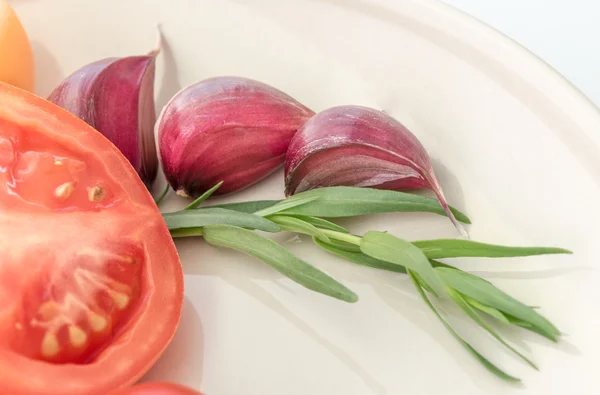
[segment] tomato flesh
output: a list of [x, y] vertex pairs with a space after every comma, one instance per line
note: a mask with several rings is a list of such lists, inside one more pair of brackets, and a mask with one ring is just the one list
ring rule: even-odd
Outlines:
[[144, 257], [140, 249], [133, 246], [124, 246], [121, 251], [83, 250], [68, 255], [69, 260], [58, 269], [56, 259], [48, 261], [32, 281], [22, 296], [22, 310], [14, 320], [15, 324], [11, 339], [11, 346], [15, 351], [32, 358], [58, 363], [83, 363], [93, 360], [93, 356], [108, 345], [121, 328], [140, 295], [141, 267]]
[[13, 395], [38, 394], [103, 394], [132, 384], [151, 367], [170, 341], [178, 324], [183, 298], [183, 276], [175, 248], [160, 214], [147, 190], [125, 158], [99, 133], [61, 109], [28, 93], [0, 84], [0, 252], [0, 393]]
[[111, 393], [110, 395], [202, 395], [202, 394], [189, 388], [174, 383], [158, 382], [151, 383], [142, 383], [130, 388]]
[[63, 144], [56, 143], [49, 138], [34, 131], [20, 128], [8, 121], [0, 119], [0, 189], [0, 203], [6, 208], [12, 209], [25, 208], [29, 210], [57, 211], [96, 210], [108, 207], [118, 202], [118, 198], [123, 192], [118, 184], [114, 182], [98, 162], [100, 158], [82, 157], [82, 153], [76, 153]]
[[[25, 257], [24, 262], [43, 259], [29, 285], [22, 294], [22, 309], [14, 319], [13, 331], [6, 336], [14, 350], [29, 357], [56, 363], [86, 362], [109, 343], [140, 295], [141, 269], [145, 259], [141, 246], [136, 246], [133, 240], [126, 244], [116, 240], [104, 246], [79, 246], [71, 251], [67, 246], [64, 255], [59, 257], [51, 250], [35, 251], [36, 258]], [[2, 147], [0, 177], [4, 189], [0, 194], [1, 205], [12, 210], [26, 209], [60, 214], [76, 210], [99, 210], [117, 203], [116, 193], [121, 188], [88, 159], [83, 158], [33, 132], [20, 129], [7, 121], [0, 120], [0, 146]], [[27, 249], [37, 249], [34, 245]]]

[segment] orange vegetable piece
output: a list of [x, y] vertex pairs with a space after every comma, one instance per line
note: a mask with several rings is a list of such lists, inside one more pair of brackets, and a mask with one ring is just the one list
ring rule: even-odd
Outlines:
[[6, 0], [0, 0], [0, 81], [10, 84], [29, 91], [33, 91], [34, 87], [34, 61], [33, 52], [26, 32], [18, 17]]

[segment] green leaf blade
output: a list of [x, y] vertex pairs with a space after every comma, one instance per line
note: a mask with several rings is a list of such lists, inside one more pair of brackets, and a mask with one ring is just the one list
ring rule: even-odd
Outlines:
[[530, 307], [520, 302], [502, 291], [489, 282], [471, 274], [456, 269], [444, 267], [438, 267], [434, 269], [442, 279], [444, 283], [461, 293], [483, 304], [515, 317], [534, 326], [548, 338], [556, 342], [560, 332], [553, 324]]
[[227, 225], [209, 225], [204, 228], [204, 239], [212, 246], [232, 249], [245, 253], [261, 260], [299, 284], [311, 290], [348, 302], [353, 303], [358, 300], [358, 296], [348, 288], [317, 268], [296, 257], [285, 248], [277, 243], [254, 232], [233, 226]]
[[187, 227], [189, 228], [185, 228], [171, 229], [170, 232], [172, 238], [178, 238], [189, 237], [202, 236], [203, 232], [203, 227]]
[[171, 189], [169, 184], [167, 183], [166, 187], [165, 188], [159, 197], [154, 199], [156, 205], [159, 206], [163, 201]]
[[529, 359], [523, 354], [510, 345], [484, 320], [481, 317], [477, 311], [471, 307], [467, 301], [457, 292], [452, 289], [448, 291], [451, 298], [465, 313], [468, 316], [477, 324], [486, 331], [499, 342], [529, 365], [536, 370], [540, 369]]
[[[344, 233], [351, 233], [347, 229], [330, 221], [317, 217], [298, 215], [288, 215], [302, 220], [318, 228]], [[286, 213], [281, 215], [287, 215]]]
[[290, 209], [301, 206], [319, 199], [319, 196], [294, 196], [287, 199], [281, 201], [274, 205], [264, 209], [258, 211], [252, 214], [265, 217], [274, 214]]
[[544, 337], [551, 341], [556, 342], [556, 338], [548, 335], [547, 333], [541, 330], [537, 327], [528, 322], [519, 319], [508, 314], [505, 314], [506, 317], [511, 324], [515, 325]]
[[201, 207], [200, 209], [206, 209], [221, 208], [241, 212], [252, 214], [256, 212], [273, 206], [282, 200], [258, 200], [256, 201], [238, 202], [232, 203], [220, 204]]
[[[313, 237], [314, 244], [325, 251], [348, 261], [373, 268], [386, 270], [399, 273], [406, 273], [406, 270], [403, 266], [376, 259], [361, 252], [359, 247], [347, 243], [350, 249], [341, 248], [337, 246], [336, 241], [332, 240], [328, 243], [317, 238]], [[358, 249], [358, 251], [352, 249], [354, 248]]]
[[489, 306], [483, 304], [478, 301], [467, 296], [461, 294], [462, 298], [472, 307], [490, 316], [495, 318], [501, 322], [509, 325], [512, 323], [508, 319], [503, 313], [496, 309]]
[[303, 234], [315, 237], [325, 241], [330, 241], [327, 235], [313, 225], [300, 219], [293, 217], [282, 215], [272, 215], [265, 218], [275, 223], [284, 231], [289, 231]]
[[[341, 241], [331, 238], [330, 237], [330, 241], [327, 244], [342, 250], [352, 252], [358, 252], [362, 253], [359, 245], [352, 244], [347, 242]], [[391, 264], [390, 265], [397, 266], [399, 265]]]
[[[285, 210], [284, 214], [302, 215], [329, 218], [347, 217], [380, 213], [399, 212], [427, 212], [447, 216], [437, 200], [409, 193], [369, 188], [347, 187], [339, 187], [327, 187], [314, 189], [294, 195], [294, 197], [318, 197], [316, 201]], [[464, 223], [470, 223], [469, 217], [454, 208], [450, 209], [458, 220]]]
[[361, 241], [360, 246], [362, 252], [374, 258], [399, 265], [417, 273], [437, 294], [436, 296], [445, 294], [445, 288], [444, 284], [425, 255], [419, 249], [409, 242], [398, 238], [388, 233], [372, 231], [365, 233]]
[[200, 204], [209, 198], [223, 183], [223, 181], [221, 181], [205, 192], [190, 204], [183, 209], [185, 210], [189, 210], [197, 208]]
[[219, 208], [214, 208], [210, 209], [202, 209], [172, 212], [163, 214], [163, 217], [170, 231], [174, 232], [175, 236], [181, 229], [200, 228], [209, 225], [219, 225], [224, 224], [274, 233], [280, 231], [279, 226], [272, 222], [264, 218], [250, 214]]
[[437, 310], [433, 304], [428, 298], [415, 275], [412, 272], [408, 271], [409, 275], [419, 294], [429, 308], [433, 311], [436, 316], [453, 337], [466, 349], [490, 372], [501, 379], [510, 382], [520, 382], [520, 379], [508, 374], [488, 360], [472, 346], [462, 338], [442, 316]]
[[412, 244], [420, 248], [427, 257], [431, 259], [451, 258], [460, 257], [486, 257], [490, 258], [509, 257], [520, 257], [541, 255], [554, 254], [569, 254], [573, 252], [561, 248], [551, 247], [514, 247], [490, 244], [460, 239], [437, 239], [433, 240], [414, 241]]

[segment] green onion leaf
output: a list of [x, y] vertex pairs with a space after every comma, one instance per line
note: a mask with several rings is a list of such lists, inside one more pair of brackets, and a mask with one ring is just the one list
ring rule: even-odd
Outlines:
[[[446, 216], [438, 201], [434, 199], [412, 194], [401, 192], [368, 188], [346, 187], [339, 187], [327, 187], [314, 189], [294, 195], [293, 197], [315, 197], [319, 199], [297, 207], [286, 209], [285, 214], [303, 215], [329, 218], [346, 217], [389, 212], [428, 212]], [[451, 207], [452, 212], [459, 221], [466, 223], [471, 223], [467, 216]]]
[[272, 222], [264, 218], [250, 214], [219, 208], [213, 208], [211, 209], [199, 209], [191, 211], [180, 211], [162, 214], [164, 219], [173, 236], [190, 236], [202, 234], [200, 229], [200, 234], [189, 229], [198, 229], [207, 225], [227, 224], [245, 228], [261, 230], [267, 232], [280, 232], [279, 226]]
[[448, 293], [454, 302], [476, 323], [485, 330], [493, 337], [508, 349], [536, 370], [539, 370], [535, 364], [525, 356], [505, 341], [479, 314], [476, 310], [472, 308], [466, 300], [459, 293], [452, 289], [449, 289]]
[[228, 248], [242, 252], [257, 258], [268, 264], [292, 280], [309, 289], [348, 302], [355, 302], [359, 299], [355, 293], [325, 273], [304, 261], [297, 258], [281, 245], [252, 231], [229, 225], [209, 225], [204, 228], [204, 238], [211, 246]]
[[221, 181], [214, 186], [210, 189], [205, 192], [199, 197], [196, 199], [190, 204], [184, 208], [184, 210], [188, 210], [197, 208], [200, 204], [210, 197], [223, 183], [223, 181]]
[[433, 240], [414, 241], [413, 244], [421, 249], [429, 259], [433, 259], [463, 257], [518, 257], [551, 254], [569, 254], [573, 252], [565, 249], [552, 247], [515, 247], [496, 245], [483, 243], [461, 239], [437, 239]]
[[520, 302], [497, 288], [491, 283], [469, 273], [451, 268], [442, 267], [438, 267], [434, 269], [442, 279], [445, 284], [463, 294], [485, 305], [489, 306], [532, 325], [548, 338], [556, 342], [560, 334], [559, 330], [545, 318], [539, 314], [533, 309]]
[[373, 231], [369, 231], [363, 237], [360, 243], [360, 247], [362, 252], [374, 258], [403, 266], [407, 269], [414, 271], [438, 294], [436, 296], [445, 294], [445, 288], [444, 284], [425, 255], [419, 249], [409, 242], [398, 238], [388, 233]]
[[458, 334], [436, 309], [425, 293], [414, 273], [409, 270], [408, 273], [421, 297], [454, 338], [462, 345], [489, 371], [498, 377], [506, 381], [513, 382], [519, 382], [519, 379], [506, 373], [488, 360], [467, 342], [458, 335]]

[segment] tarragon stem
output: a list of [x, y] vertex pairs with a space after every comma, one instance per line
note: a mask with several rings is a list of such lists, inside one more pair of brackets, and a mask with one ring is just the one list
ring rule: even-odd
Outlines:
[[198, 197], [194, 201], [184, 208], [184, 210], [189, 210], [197, 208], [197, 207], [211, 196], [223, 183], [223, 181], [221, 181]]
[[159, 197], [155, 199], [155, 203], [157, 206], [161, 206], [160, 205], [167, 195], [170, 190], [170, 186], [167, 182], [167, 184], [165, 188]]
[[[357, 301], [357, 295], [326, 274], [294, 256], [282, 246], [245, 228], [271, 232], [288, 231], [311, 236], [314, 243], [326, 251], [351, 262], [379, 269], [408, 274], [422, 299], [452, 335], [487, 369], [501, 379], [509, 381], [520, 381], [515, 377], [508, 374], [488, 360], [460, 336], [441, 315], [427, 294], [449, 298], [469, 317], [493, 337], [531, 366], [537, 369], [534, 363], [504, 340], [497, 331], [482, 318], [483, 313], [505, 324], [518, 326], [556, 341], [560, 335], [558, 329], [535, 310], [506, 294], [488, 281], [436, 260], [442, 258], [465, 257], [509, 257], [571, 253], [567, 250], [554, 247], [509, 247], [458, 239], [444, 239], [409, 242], [384, 232], [368, 232], [361, 237], [324, 218], [344, 217], [384, 212], [421, 211], [444, 214], [436, 200], [399, 192], [372, 190], [365, 188], [333, 187], [316, 189], [279, 201], [274, 200], [236, 203], [196, 208], [216, 189], [218, 185], [185, 208], [194, 210], [163, 214], [173, 236], [202, 235], [210, 245], [241, 251], [258, 258], [300, 284], [312, 290], [350, 302]], [[468, 217], [455, 210], [458, 220], [469, 223]]]

